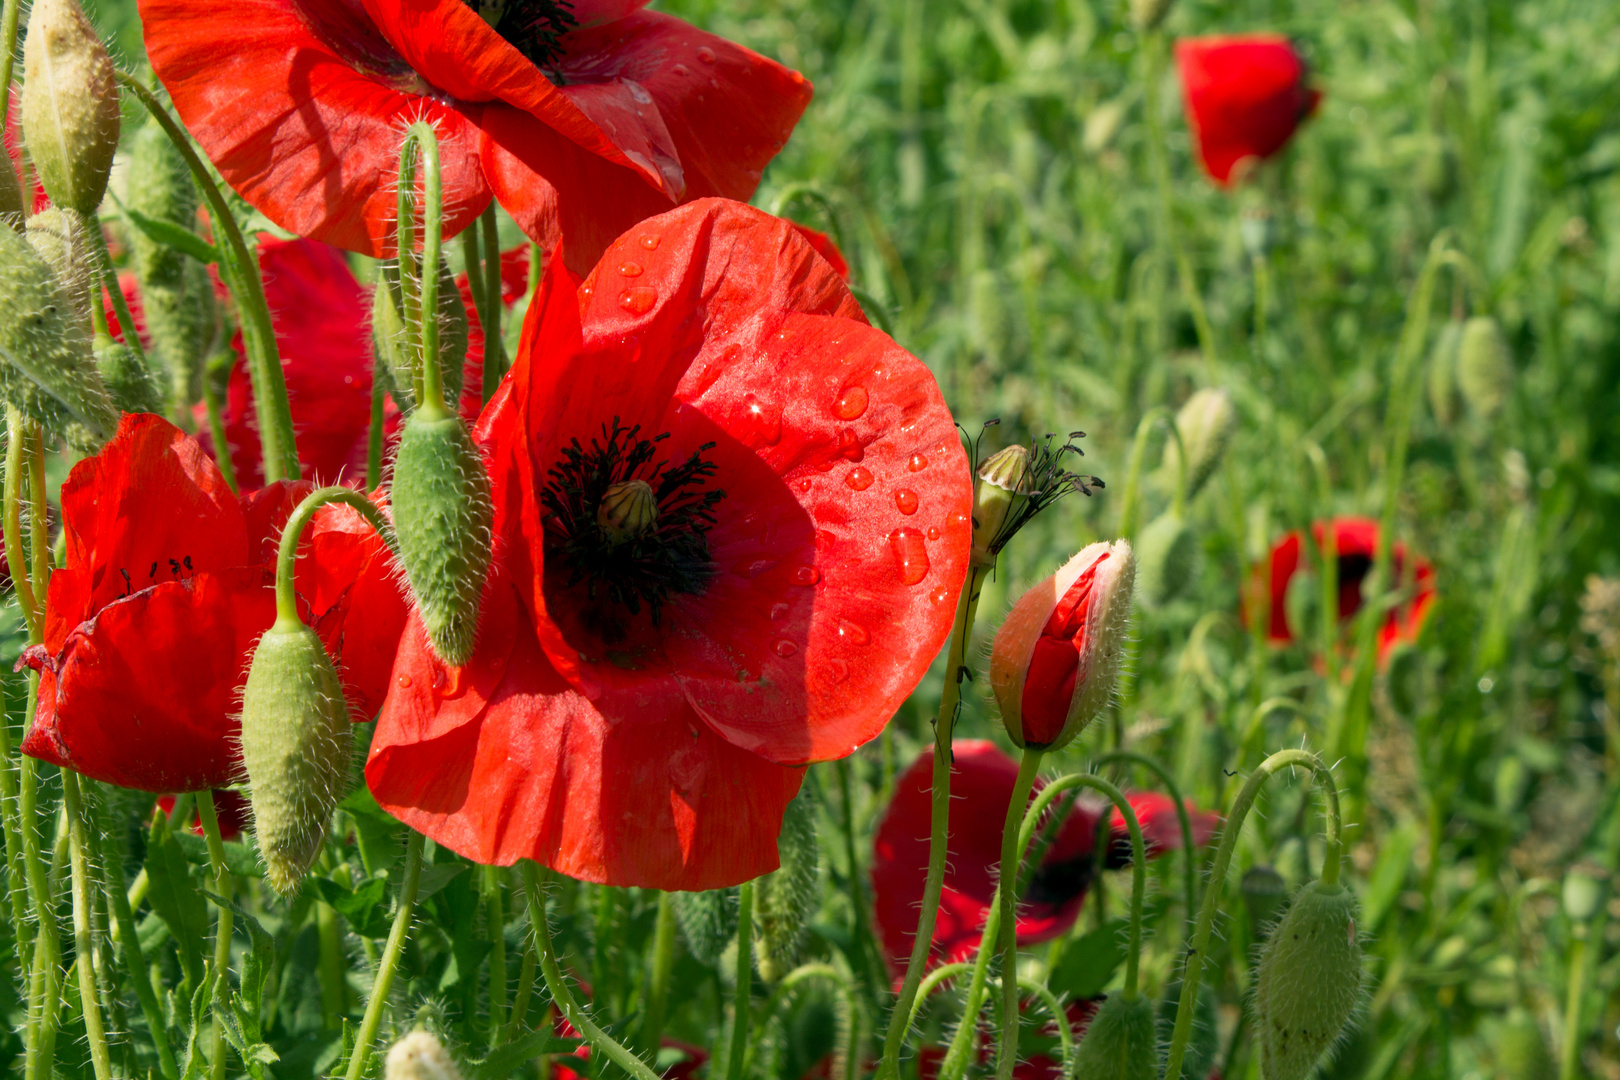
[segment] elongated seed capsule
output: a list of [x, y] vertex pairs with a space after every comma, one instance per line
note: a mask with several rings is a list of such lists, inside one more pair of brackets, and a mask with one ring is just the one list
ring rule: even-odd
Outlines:
[[1356, 929], [1357, 905], [1353, 892], [1341, 884], [1316, 881], [1300, 888], [1286, 914], [1268, 937], [1259, 963], [1255, 997], [1261, 1053], [1261, 1069], [1264, 1080], [1306, 1080], [1341, 1034], [1359, 1000], [1362, 984], [1361, 948]]
[[95, 213], [104, 197], [119, 137], [120, 107], [114, 67], [106, 48], [75, 0], [37, 0], [30, 13], [24, 52], [24, 82], [20, 103], [26, 144], [50, 201], [88, 216]]

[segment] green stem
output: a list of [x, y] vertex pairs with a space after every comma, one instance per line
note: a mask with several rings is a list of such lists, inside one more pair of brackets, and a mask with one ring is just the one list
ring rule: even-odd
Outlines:
[[87, 842], [83, 808], [77, 773], [65, 768], [61, 772], [64, 803], [69, 822], [75, 962], [82, 1013], [95, 1080], [111, 1080], [111, 1064], [93, 964], [94, 944], [91, 923], [92, 888], [86, 852]]
[[1253, 352], [1257, 366], [1263, 369], [1265, 362], [1265, 353], [1269, 299], [1269, 261], [1267, 255], [1257, 253], [1251, 257], [1254, 285], [1254, 321]]
[[[197, 793], [197, 807], [204, 830], [211, 869], [214, 876], [215, 894], [221, 902], [215, 904], [218, 913], [213, 962], [213, 969], [222, 991], [227, 988], [234, 917], [229, 903], [233, 894], [233, 882], [227, 866], [212, 790], [205, 787]], [[226, 1074], [226, 1044], [224, 1040], [224, 1017], [220, 1015], [221, 1003], [226, 995], [218, 993], [215, 1000], [215, 1018], [210, 1039], [209, 1061], [212, 1080], [223, 1080]]]
[[315, 906], [318, 957], [317, 970], [323, 1028], [328, 1031], [340, 1031], [347, 1009], [347, 999], [345, 974], [346, 962], [342, 942], [342, 934], [336, 911], [327, 903], [317, 900]]
[[421, 834], [413, 830], [409, 834], [403, 878], [393, 921], [379, 965], [346, 1074], [347, 1080], [360, 1080], [364, 1075], [373, 1044], [376, 1038], [391, 987], [410, 926], [421, 874], [423, 839]]
[[1170, 412], [1165, 406], [1160, 405], [1149, 409], [1139, 421], [1128, 462], [1126, 479], [1121, 499], [1121, 514], [1118, 531], [1120, 536], [1128, 540], [1135, 539], [1140, 503], [1140, 481], [1148, 442], [1154, 425], [1162, 421], [1174, 426]]
[[7, 407], [8, 431], [5, 474], [4, 507], [4, 545], [16, 596], [28, 629], [31, 644], [41, 644], [43, 640], [42, 612], [32, 582], [28, 557], [23, 544], [21, 510], [24, 500], [23, 485], [27, 477], [27, 462], [32, 424], [14, 407]]
[[[380, 358], [375, 361], [372, 376], [366, 471], [366, 491], [375, 491], [381, 483], [384, 444], [385, 404], [386, 393], [377, 367], [381, 362]], [[385, 284], [379, 281], [376, 288], [386, 288]]]
[[343, 487], [332, 486], [314, 490], [300, 502], [289, 518], [281, 533], [276, 566], [275, 596], [278, 621], [300, 622], [295, 593], [295, 567], [299, 537], [315, 513], [322, 507], [333, 502], [342, 503], [357, 510], [397, 556], [397, 546], [391, 526], [376, 506], [362, 494]]
[[[93, 213], [84, 222], [90, 238], [92, 253], [98, 264], [102, 278], [123, 332], [123, 341], [144, 367], [149, 369], [149, 360], [140, 341], [135, 322], [119, 282], [99, 217]], [[105, 311], [98, 295], [91, 298], [91, 315], [105, 325]]]
[[484, 252], [484, 309], [479, 312], [484, 338], [482, 399], [487, 402], [507, 370], [501, 326], [503, 314], [502, 276], [495, 204], [492, 200], [480, 217], [480, 223]]
[[885, 1037], [883, 1055], [877, 1071], [878, 1080], [888, 1080], [898, 1074], [899, 1058], [922, 974], [931, 950], [947, 856], [953, 733], [960, 697], [961, 682], [966, 672], [964, 661], [982, 586], [994, 564], [987, 566], [972, 564], [959, 602], [948, 650], [945, 680], [935, 723], [935, 740], [931, 786], [931, 823], [929, 860], [913, 947]]
[[1197, 908], [1197, 890], [1194, 864], [1196, 847], [1190, 816], [1183, 797], [1169, 770], [1154, 758], [1129, 751], [1115, 751], [1098, 758], [1094, 764], [1099, 767], [1116, 762], [1133, 764], [1146, 769], [1158, 779], [1175, 805], [1183, 843], [1183, 886], [1188, 924], [1194, 919]]
[[418, 407], [423, 410], [425, 420], [450, 412], [444, 398], [439, 338], [438, 297], [442, 234], [442, 185], [438, 140], [432, 126], [424, 121], [417, 121], [408, 128], [400, 156], [398, 242], [402, 279], [405, 275], [404, 262], [414, 248], [414, 210], [409, 209], [415, 197], [417, 158], [420, 154], [423, 189], [421, 270], [417, 278], [420, 317], [419, 328], [421, 392], [418, 398]]
[[751, 880], [739, 886], [739, 903], [734, 1013], [726, 1072], [726, 1080], [741, 1080], [744, 1070], [751, 1014], [753, 913], [754, 884]]
[[239, 486], [230, 450], [230, 446], [223, 420], [218, 390], [211, 375], [206, 370], [200, 381], [210, 435], [216, 450], [215, 461], [232, 493], [239, 493]]
[[123, 950], [124, 967], [129, 973], [159, 1061], [159, 1069], [165, 1080], [178, 1080], [178, 1071], [169, 1039], [166, 1020], [153, 988], [148, 963], [140, 944], [133, 918], [132, 906], [123, 881], [123, 871], [116, 857], [103, 861], [111, 877], [107, 890], [110, 895], [117, 939]]
[[1052, 1017], [1057, 1030], [1060, 1047], [1061, 1061], [1060, 1077], [1068, 1077], [1072, 1075], [1077, 1046], [1067, 1015], [1055, 995], [1041, 982], [1032, 978], [1021, 976], [1017, 980], [1017, 986], [1036, 997]]
[[1559, 1080], [1575, 1080], [1580, 1074], [1580, 1052], [1582, 1045], [1582, 1007], [1585, 990], [1587, 965], [1590, 948], [1586, 926], [1579, 926], [1570, 945], [1570, 953], [1563, 1044], [1561, 1050]]
[[[840, 1018], [839, 1044], [834, 1053], [835, 1069], [833, 1074], [841, 1080], [855, 1080], [860, 1064], [854, 1045], [858, 1020], [858, 998], [855, 984], [847, 974], [827, 963], [812, 963], [799, 966], [781, 978], [773, 989], [760, 1018], [759, 1029], [765, 1031], [793, 991], [806, 982], [816, 979], [824, 979], [835, 984], [840, 992], [841, 1006], [846, 1015]], [[743, 1072], [750, 1075], [758, 1042], [749, 1048], [749, 1061]], [[933, 985], [926, 978], [919, 992], [919, 1001], [925, 1000]], [[939, 968], [928, 977], [933, 978]]]
[[[301, 477], [295, 435], [275, 334], [256, 258], [251, 252], [238, 224], [208, 170], [194, 150], [185, 132], [170, 115], [158, 98], [130, 73], [117, 72], [118, 82], [140, 99], [183, 156], [209, 208], [217, 246], [220, 246], [220, 271], [239, 309], [263, 451], [263, 469], [266, 482]], [[217, 238], [223, 232], [226, 243], [217, 245]]]
[[997, 889], [1002, 965], [1003, 1007], [997, 1070], [1000, 1080], [1010, 1080], [1017, 1055], [1019, 1024], [1017, 978], [1016, 908], [1020, 848], [1017, 843], [1026, 805], [1044, 754], [1043, 750], [1027, 747], [1023, 751], [1014, 785], [1005, 816], [1000, 863], [1003, 886]]
[[518, 976], [518, 990], [515, 997], [504, 1040], [508, 1042], [515, 1040], [526, 1022], [536, 976], [537, 958], [535, 949], [531, 943], [525, 946]]
[[[636, 1080], [659, 1080], [656, 1074], [634, 1054], [600, 1028], [577, 1002], [569, 989], [558, 964], [546, 917], [541, 867], [532, 861], [525, 861], [521, 864], [524, 877], [526, 897], [542, 974], [548, 990], [564, 1017], [587, 1042]], [[349, 1080], [358, 1080], [358, 1076], [351, 1073]]]
[[842, 818], [844, 851], [848, 869], [848, 887], [856, 937], [854, 955], [859, 959], [862, 972], [867, 971], [868, 948], [872, 938], [868, 922], [868, 909], [864, 890], [861, 882], [850, 779], [851, 766], [848, 757], [837, 761], [834, 766], [838, 777]]
[[10, 90], [12, 83], [19, 20], [20, 0], [4, 0], [3, 8], [0, 8], [0, 131], [6, 130], [9, 118]]
[[1274, 753], [1259, 765], [1240, 791], [1222, 829], [1220, 844], [1211, 865], [1210, 880], [1190, 945], [1165, 1075], [1170, 1080], [1180, 1077], [1207, 950], [1223, 886], [1244, 820], [1264, 782], [1281, 769], [1299, 766], [1309, 768], [1319, 780], [1327, 796], [1324, 863], [1321, 880], [1324, 884], [1335, 884], [1339, 877], [1342, 848], [1339, 796], [1330, 771], [1317, 756], [1307, 751], [1295, 749]]
[[660, 891], [658, 897], [652, 956], [647, 997], [647, 1006], [639, 1040], [644, 1051], [655, 1053], [660, 1044], [666, 1014], [670, 975], [674, 960], [675, 922], [671, 893]]
[[508, 997], [508, 980], [505, 936], [505, 921], [500, 867], [485, 865], [482, 869], [482, 882], [486, 911], [486, 919], [492, 946], [489, 971], [490, 1019], [490, 1043], [492, 1048], [499, 1043], [504, 1024]]

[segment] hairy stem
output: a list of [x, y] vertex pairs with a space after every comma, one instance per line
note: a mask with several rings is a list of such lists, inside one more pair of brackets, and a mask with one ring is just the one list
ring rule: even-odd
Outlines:
[[365, 1073], [373, 1042], [376, 1038], [398, 964], [410, 926], [421, 874], [423, 839], [421, 834], [412, 830], [408, 838], [403, 878], [393, 921], [377, 971], [346, 1074], [347, 1080], [361, 1080]]

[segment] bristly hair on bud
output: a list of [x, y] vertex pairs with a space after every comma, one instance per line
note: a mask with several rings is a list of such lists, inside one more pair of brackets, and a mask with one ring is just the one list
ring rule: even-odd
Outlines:
[[759, 946], [755, 954], [755, 965], [762, 980], [773, 985], [799, 963], [806, 929], [819, 907], [821, 862], [816, 823], [816, 807], [811, 787], [806, 787], [787, 805], [778, 842], [780, 868], [755, 880], [754, 920], [759, 933]]
[[24, 80], [21, 105], [26, 144], [45, 190], [54, 204], [69, 207], [88, 217], [96, 211], [104, 197], [118, 141], [121, 116], [115, 70], [105, 45], [75, 0], [36, 0], [30, 14], [24, 52]]
[[1153, 1002], [1145, 997], [1114, 993], [1109, 995], [1091, 1022], [1076, 1051], [1074, 1080], [1159, 1080], [1161, 1069], [1158, 1050], [1155, 1012]]
[[453, 1059], [435, 1036], [426, 1031], [418, 1030], [406, 1035], [390, 1048], [385, 1060], [385, 1080], [461, 1080], [462, 1076]]
[[[1075, 492], [1090, 496], [1092, 491], [1106, 486], [1099, 477], [1064, 469], [1065, 454], [1084, 455], [1077, 441], [1085, 436], [1084, 431], [1072, 431], [1063, 443], [1053, 446], [1058, 435], [1049, 432], [1043, 439], [1032, 439], [1023, 455], [1021, 475], [1013, 499], [1007, 500], [999, 525], [977, 519], [982, 500], [976, 493], [974, 550], [976, 560], [992, 562], [1023, 526], [1045, 509], [1068, 494]], [[979, 436], [968, 439], [970, 460], [974, 474], [980, 478], [980, 494], [988, 483], [1005, 491], [1011, 459], [1002, 452], [981, 458], [981, 444], [985, 433], [982, 428]], [[984, 425], [984, 430], [999, 424], [999, 420], [991, 420]], [[985, 477], [985, 469], [992, 469], [993, 478]]]
[[1317, 881], [1303, 886], [1263, 947], [1255, 981], [1255, 998], [1263, 1080], [1306, 1080], [1340, 1036], [1359, 1002], [1363, 980], [1361, 943], [1357, 934], [1357, 906], [1354, 894], [1342, 884]]

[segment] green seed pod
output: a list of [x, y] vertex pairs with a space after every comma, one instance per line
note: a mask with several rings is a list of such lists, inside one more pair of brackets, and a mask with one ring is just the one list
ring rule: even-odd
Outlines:
[[123, 412], [144, 412], [162, 414], [164, 410], [161, 386], [154, 376], [124, 343], [113, 341], [95, 347], [96, 364], [103, 381], [116, 408]]
[[735, 888], [696, 892], [677, 892], [673, 894], [674, 913], [689, 951], [700, 963], [710, 966], [716, 965], [727, 946], [735, 941], [738, 921], [738, 894]]
[[775, 983], [799, 963], [805, 929], [819, 908], [820, 860], [813, 798], [806, 787], [785, 809], [779, 843], [780, 868], [762, 877], [755, 882], [754, 916], [759, 935], [756, 957], [756, 968], [765, 983]]
[[1342, 885], [1315, 882], [1305, 885], [1296, 895], [1286, 915], [1272, 931], [1262, 951], [1255, 992], [1263, 1080], [1305, 1080], [1341, 1034], [1358, 1002], [1363, 978], [1360, 943], [1356, 931], [1357, 904], [1353, 893]]
[[1237, 418], [1230, 394], [1226, 390], [1206, 388], [1193, 393], [1177, 413], [1176, 428], [1180, 435], [1180, 446], [1173, 437], [1166, 442], [1161, 464], [1169, 484], [1179, 483], [1181, 446], [1185, 447], [1188, 457], [1186, 473], [1186, 499], [1195, 497], [1219, 465], [1234, 432]]
[[90, 335], [92, 283], [99, 277], [96, 259], [91, 250], [83, 219], [72, 210], [50, 206], [28, 219], [25, 234], [31, 246], [50, 267], [58, 284], [66, 294], [86, 335]]
[[[129, 209], [151, 219], [191, 229], [195, 226], [199, 199], [196, 187], [185, 159], [158, 123], [148, 122], [138, 130], [131, 141], [127, 201]], [[138, 228], [133, 228], [130, 237], [132, 267], [143, 290], [159, 283], [178, 287], [184, 283], [184, 269], [188, 256], [151, 238]]]
[[[416, 404], [414, 389], [417, 380], [406, 341], [404, 322], [394, 303], [392, 290], [380, 279], [374, 291], [372, 321], [373, 350], [380, 369], [386, 368], [389, 375], [388, 389], [402, 410], [414, 408]], [[448, 263], [441, 259], [438, 295], [441, 374], [446, 405], [452, 412], [456, 411], [462, 391], [469, 332], [467, 313]]]
[[385, 1080], [461, 1080], [462, 1076], [453, 1059], [436, 1037], [425, 1031], [413, 1031], [392, 1046], [386, 1056], [385, 1069]]
[[1147, 525], [1140, 534], [1136, 549], [1139, 562], [1137, 594], [1149, 608], [1157, 608], [1175, 599], [1183, 593], [1195, 574], [1200, 548], [1197, 535], [1183, 518], [1172, 511], [1165, 513]]
[[75, 0], [36, 0], [29, 17], [24, 53], [24, 84], [21, 96], [21, 111], [26, 143], [42, 183], [53, 204], [70, 208], [87, 217], [95, 213], [105, 194], [119, 135], [120, 106], [114, 66], [103, 43]]
[[256, 645], [243, 692], [241, 734], [243, 760], [250, 785], [255, 833], [269, 883], [285, 897], [294, 893], [319, 852], [332, 811], [344, 793], [353, 745], [352, 718], [336, 671], [319, 637], [301, 621], [278, 619]]
[[1471, 412], [1486, 420], [1494, 416], [1508, 400], [1514, 382], [1514, 363], [1510, 348], [1497, 321], [1487, 315], [1469, 318], [1463, 328], [1457, 353], [1457, 387]]
[[391, 488], [401, 560], [434, 650], [447, 664], [462, 665], [471, 656], [476, 638], [479, 604], [491, 556], [493, 512], [488, 476], [479, 452], [460, 418], [428, 406], [413, 413], [407, 421], [395, 457]]
[[973, 507], [973, 561], [988, 566], [994, 559], [992, 547], [1015, 508], [1028, 495], [1028, 449], [1020, 444], [1004, 448], [985, 460], [979, 467]]
[[[1193, 1020], [1183, 1062], [1182, 1077], [1206, 1078], [1213, 1071], [1219, 1051], [1217, 1023], [1217, 998], [1213, 987], [1206, 982], [1200, 984], [1194, 1007]], [[1172, 1038], [1183, 985], [1177, 981], [1169, 984], [1157, 1010], [1158, 1039], [1161, 1046], [1168, 1046]]]
[[1532, 1015], [1522, 1008], [1515, 1008], [1496, 1030], [1494, 1042], [1497, 1069], [1496, 1076], [1503, 1080], [1554, 1080], [1557, 1074], [1557, 1067], [1546, 1043], [1541, 1027]]
[[1427, 375], [1427, 394], [1433, 415], [1442, 428], [1449, 429], [1457, 417], [1459, 405], [1457, 385], [1457, 362], [1464, 324], [1461, 319], [1451, 319], [1440, 330], [1431, 353]]
[[1158, 1051], [1155, 1012], [1152, 1001], [1145, 997], [1126, 998], [1123, 994], [1112, 994], [1100, 1007], [1076, 1050], [1074, 1080], [1160, 1080], [1161, 1064]]
[[204, 360], [213, 348], [218, 331], [218, 312], [206, 267], [194, 260], [188, 259], [181, 264], [181, 283], [173, 284], [156, 281], [143, 287], [142, 295], [147, 331], [155, 351], [168, 372], [172, 398], [178, 405], [193, 406], [201, 397], [201, 379]]
[[0, 397], [50, 432], [81, 449], [93, 451], [113, 433], [119, 417], [97, 370], [88, 333], [74, 309], [69, 294], [56, 279], [50, 266], [21, 235], [9, 230], [0, 230], [0, 349]]
[[1604, 905], [1606, 889], [1602, 880], [1596, 874], [1584, 872], [1584, 868], [1574, 868], [1567, 873], [1562, 886], [1562, 902], [1566, 916], [1574, 922], [1583, 923], [1592, 920]]

